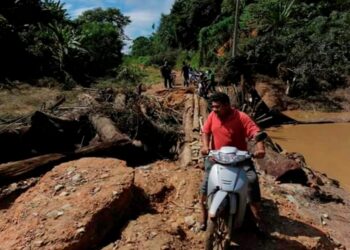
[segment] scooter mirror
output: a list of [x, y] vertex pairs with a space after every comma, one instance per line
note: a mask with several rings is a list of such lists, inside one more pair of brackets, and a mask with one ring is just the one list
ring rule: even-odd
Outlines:
[[267, 133], [263, 131], [259, 132], [258, 132], [255, 137], [255, 141], [257, 142], [264, 141], [267, 137]]

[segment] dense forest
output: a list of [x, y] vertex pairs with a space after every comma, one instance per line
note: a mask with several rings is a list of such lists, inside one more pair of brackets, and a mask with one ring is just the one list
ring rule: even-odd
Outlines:
[[131, 47], [130, 55], [123, 55], [122, 50], [126, 37], [123, 30], [131, 21], [116, 8], [88, 10], [74, 20], [69, 18], [66, 10], [61, 2], [54, 0], [1, 0], [0, 5], [0, 49], [1, 61], [0, 82], [6, 84], [18, 79], [34, 83], [36, 78], [51, 77], [63, 83], [68, 88], [78, 84], [88, 84], [98, 77], [107, 75], [115, 77], [123, 70], [123, 62], [132, 60], [145, 65], [160, 66], [165, 58], [173, 65], [179, 65], [185, 60], [189, 61], [193, 67], [213, 67], [220, 76], [220, 80], [223, 84], [236, 83], [241, 75], [249, 76], [260, 74], [279, 78], [290, 85], [290, 95], [300, 97], [344, 86], [347, 83], [350, 69], [350, 31], [350, 0], [240, 0], [238, 8], [238, 23], [237, 56], [231, 57], [232, 37], [235, 20], [236, 0], [176, 0], [169, 14], [161, 16], [159, 25], [151, 36], [135, 38]]
[[24, 0], [20, 1], [10, 0], [2, 0], [0, 4], [0, 47], [1, 61], [0, 82], [10, 82], [15, 79], [20, 80], [33, 81], [38, 78], [44, 77], [52, 77], [64, 83], [64, 86], [68, 88], [73, 86], [77, 83], [88, 83], [95, 77], [111, 74], [116, 67], [122, 63], [122, 49], [125, 38], [123, 29], [131, 21], [117, 9], [104, 9], [99, 8], [87, 11], [74, 20], [70, 19], [63, 4], [58, 1], [50, 0]]
[[238, 36], [238, 54], [233, 59], [231, 54], [235, 7], [236, 1], [228, 0], [176, 0], [169, 15], [162, 15], [160, 25], [156, 32], [150, 37], [140, 37], [134, 40], [132, 48], [132, 56], [141, 57], [144, 63], [159, 64], [163, 58], [175, 63], [187, 59], [195, 66], [210, 66], [215, 67], [217, 72], [222, 73], [222, 83], [232, 83], [237, 82], [241, 74], [249, 75], [260, 74], [281, 78], [281, 80], [290, 84], [290, 95], [301, 97], [339, 87], [345, 85], [350, 71], [350, 31], [350, 0], [331, 1], [323, 0], [242, 0], [239, 5]]

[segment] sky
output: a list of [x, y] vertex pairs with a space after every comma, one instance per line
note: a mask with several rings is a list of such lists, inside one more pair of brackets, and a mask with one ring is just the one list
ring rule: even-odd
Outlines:
[[[71, 18], [76, 18], [83, 12], [87, 10], [96, 8], [100, 7], [104, 9], [107, 8], [117, 8], [122, 12], [124, 16], [130, 16], [131, 22], [125, 29], [125, 33], [130, 39], [134, 39], [140, 36], [147, 36], [151, 35], [153, 31], [152, 26], [154, 23], [156, 27], [159, 25], [161, 14], [169, 14], [172, 6], [175, 0], [62, 0], [59, 2], [64, 3], [64, 7], [68, 12]], [[132, 43], [129, 41], [123, 51], [128, 51], [128, 47]]]

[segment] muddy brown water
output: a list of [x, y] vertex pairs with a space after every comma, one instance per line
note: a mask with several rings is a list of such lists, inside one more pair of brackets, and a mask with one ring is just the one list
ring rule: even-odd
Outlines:
[[293, 111], [284, 113], [289, 116], [300, 121], [332, 120], [339, 121], [339, 123], [318, 124], [296, 125], [288, 125], [275, 128], [271, 128], [267, 130], [272, 139], [280, 145], [285, 150], [289, 152], [298, 152], [304, 155], [307, 163], [310, 167], [326, 174], [330, 177], [339, 181], [342, 187], [350, 191], [350, 169], [349, 165], [350, 161], [350, 124], [343, 121], [350, 121], [350, 113], [332, 113], [310, 112]]

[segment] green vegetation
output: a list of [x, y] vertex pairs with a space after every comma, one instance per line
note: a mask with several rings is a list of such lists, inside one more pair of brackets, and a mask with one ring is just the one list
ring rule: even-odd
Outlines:
[[217, 72], [222, 76], [222, 83], [236, 83], [242, 73], [250, 83], [254, 74], [261, 74], [279, 78], [290, 85], [290, 95], [297, 97], [304, 97], [331, 90], [345, 85], [350, 72], [350, 31], [350, 0], [327, 1], [323, 0], [242, 0], [240, 6], [238, 56], [234, 59], [230, 58], [231, 39], [233, 28], [233, 14], [235, 10], [235, 2], [230, 0], [215, 1], [183, 0], [177, 0], [174, 4], [169, 15], [163, 15], [157, 30], [152, 36], [137, 38], [131, 48], [133, 56], [147, 58], [147, 64], [161, 65], [164, 58], [178, 67], [185, 58], [193, 67], [204, 66], [215, 67]]
[[158, 67], [166, 60], [174, 67], [180, 68], [183, 61], [187, 61], [194, 67], [210, 67], [215, 69], [222, 82], [228, 84], [237, 82], [242, 73], [250, 84], [255, 74], [277, 77], [290, 86], [290, 95], [297, 97], [305, 97], [344, 86], [350, 73], [350, 0], [240, 0], [239, 12], [238, 56], [232, 60], [231, 53], [235, 6], [235, 0], [176, 0], [169, 15], [161, 15], [160, 24], [150, 37], [138, 37], [133, 42], [130, 55], [126, 56], [122, 54], [125, 27], [131, 21], [116, 8], [88, 10], [74, 20], [69, 19], [63, 4], [55, 0], [35, 0], [21, 1], [9, 0], [0, 2], [0, 49], [1, 59], [0, 83], [8, 83], [14, 80], [22, 80], [36, 85], [38, 78], [52, 78], [61, 83], [68, 89], [78, 84], [86, 85], [97, 79], [112, 79], [104, 81], [113, 84], [121, 84], [126, 86], [148, 81], [155, 82], [160, 80]]
[[245, 22], [246, 30], [257, 29], [259, 33], [257, 37], [244, 47], [244, 54], [250, 64], [255, 64], [255, 71], [271, 75], [279, 75], [284, 80], [291, 84], [291, 94], [295, 96], [308, 96], [342, 86], [346, 83], [346, 77], [349, 73], [349, 56], [350, 48], [349, 44], [350, 34], [348, 30], [350, 23], [349, 13], [350, 1], [335, 1], [331, 3], [327, 1], [272, 1], [264, 0], [246, 7], [244, 16], [258, 17], [266, 16], [257, 22]]
[[218, 59], [216, 50], [212, 48], [220, 48], [225, 42], [229, 40], [232, 34], [233, 21], [233, 17], [226, 17], [226, 18], [210, 26], [202, 28], [199, 34], [199, 39], [200, 63], [203, 65], [209, 62], [216, 63]]
[[30, 80], [46, 77], [52, 77], [63, 83], [65, 88], [70, 88], [77, 83], [86, 84], [90, 82], [92, 78], [112, 74], [122, 62], [122, 55], [121, 50], [123, 46], [124, 34], [123, 28], [130, 22], [129, 18], [124, 16], [119, 10], [110, 8], [105, 10], [99, 8], [85, 12], [75, 20], [69, 20], [64, 5], [58, 1], [50, 0], [43, 1], [39, 0], [18, 1], [0, 1], [0, 47], [1, 61], [0, 82], [8, 82], [14, 79], [35, 82]]
[[143, 79], [142, 83], [148, 85], [156, 84], [159, 83], [163, 82], [163, 78], [162, 80], [161, 76], [159, 72], [159, 69], [154, 67], [145, 67], [144, 70], [146, 77], [144, 78]]

